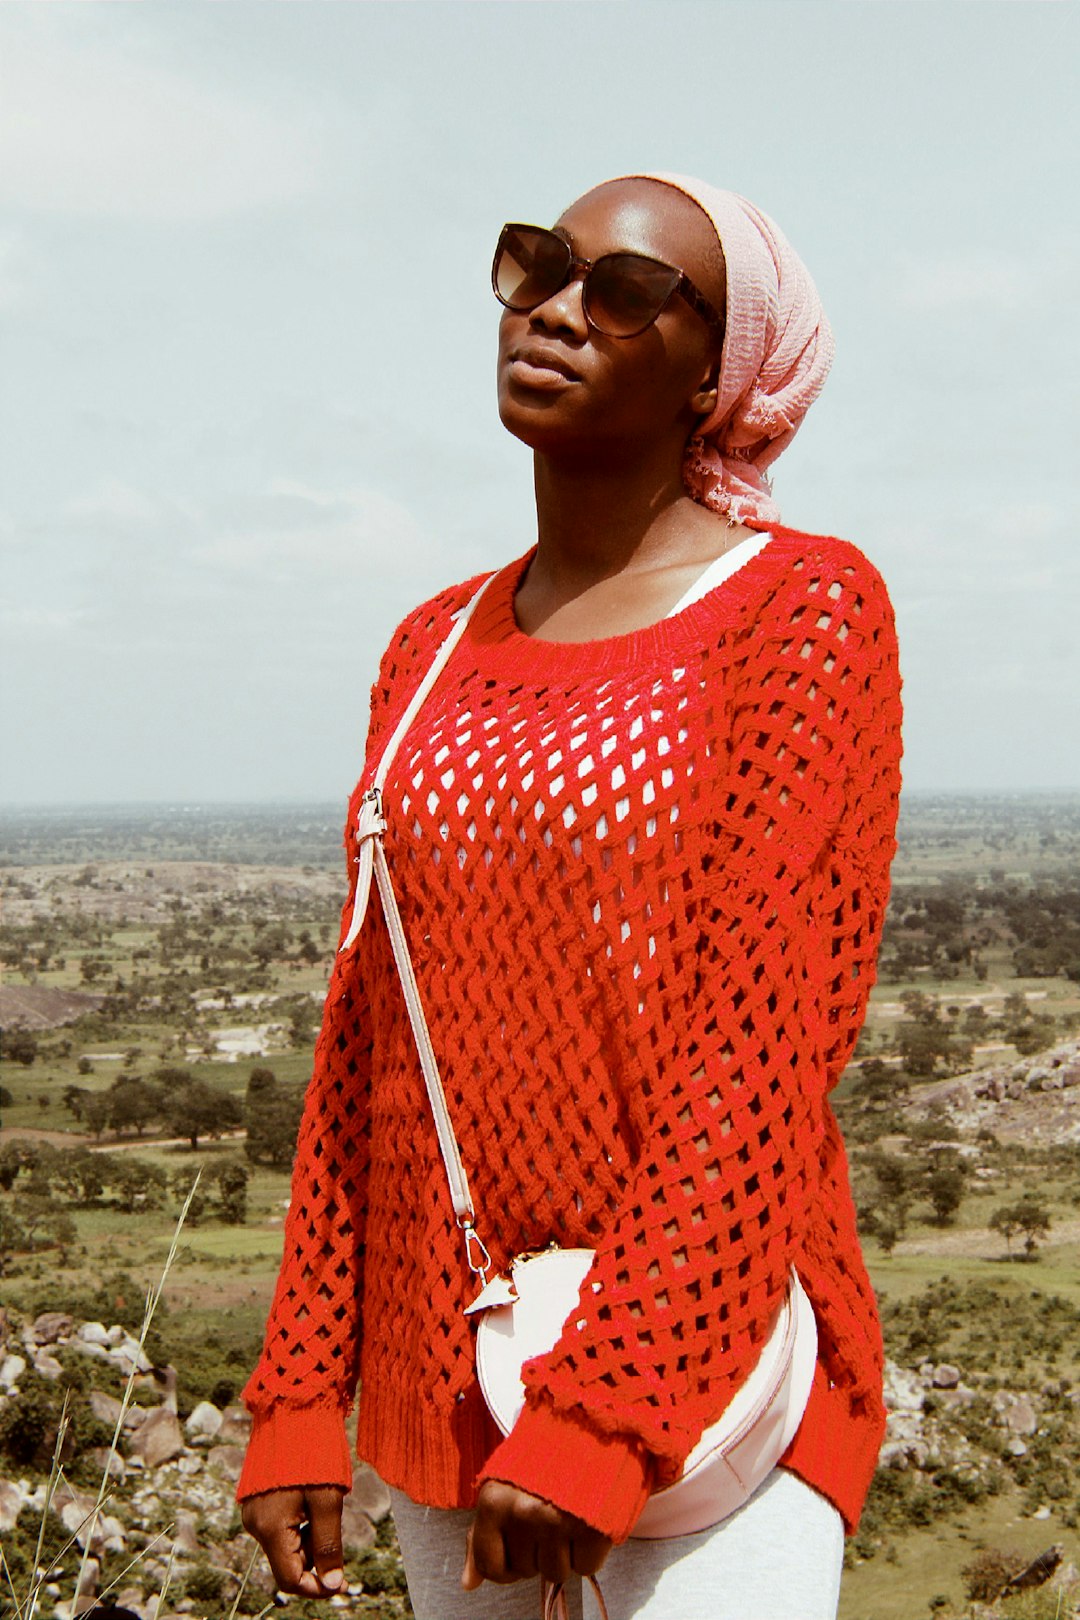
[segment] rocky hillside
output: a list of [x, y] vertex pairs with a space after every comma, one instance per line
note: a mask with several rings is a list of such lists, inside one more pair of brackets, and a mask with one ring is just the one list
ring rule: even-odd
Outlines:
[[[62, 1476], [53, 1491], [44, 1544], [56, 1561], [39, 1614], [61, 1620], [92, 1613], [105, 1594], [136, 1620], [219, 1620], [230, 1613], [255, 1549], [241, 1526], [233, 1495], [251, 1422], [242, 1406], [219, 1408], [204, 1400], [183, 1419], [177, 1410], [175, 1370], [153, 1367], [123, 1326], [76, 1321], [57, 1311], [23, 1322], [0, 1311], [0, 1540], [20, 1592], [28, 1584], [65, 1392], [71, 1421], [62, 1449]], [[388, 1514], [389, 1493], [373, 1473], [361, 1465], [343, 1513], [348, 1585], [326, 1605], [306, 1605], [307, 1615], [348, 1608], [352, 1614], [391, 1617], [409, 1613]], [[237, 1613], [258, 1614], [272, 1597], [273, 1583], [261, 1554], [248, 1576]], [[134, 1370], [135, 1386], [116, 1451], [109, 1444], [122, 1410], [118, 1391]], [[103, 1472], [110, 1482], [104, 1509], [90, 1531], [88, 1525]], [[90, 1555], [80, 1596], [72, 1601], [81, 1555], [88, 1539]]]

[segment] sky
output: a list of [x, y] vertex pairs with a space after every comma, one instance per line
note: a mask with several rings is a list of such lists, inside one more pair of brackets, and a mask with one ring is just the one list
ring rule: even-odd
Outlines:
[[927, 0], [439, 0], [435, 3], [6, 3], [0, 14], [0, 803], [343, 801], [362, 764], [369, 686], [394, 625], [434, 590], [522, 554], [534, 540], [530, 454], [501, 430], [495, 406], [491, 252], [504, 219], [548, 221], [599, 179], [646, 168], [696, 174], [747, 195], [775, 217], [812, 270], [837, 337], [834, 373], [774, 476], [785, 522], [854, 540], [882, 570], [896, 606], [905, 682], [907, 788], [933, 792], [1080, 788], [1077, 323], [1080, 9], [1070, 4]]

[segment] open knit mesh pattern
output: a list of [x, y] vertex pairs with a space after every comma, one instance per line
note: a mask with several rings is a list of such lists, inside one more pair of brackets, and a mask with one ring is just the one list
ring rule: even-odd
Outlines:
[[[888, 890], [899, 779], [899, 682], [890, 605], [878, 575], [853, 546], [777, 530], [770, 544], [718, 590], [658, 627], [595, 644], [550, 644], [521, 635], [511, 613], [522, 562], [496, 580], [397, 756], [387, 787], [387, 853], [482, 1232], [496, 1266], [552, 1240], [597, 1251], [578, 1304], [552, 1351], [527, 1365], [528, 1418], [492, 1456], [487, 1469], [589, 1517], [593, 1480], [554, 1482], [529, 1462], [545, 1431], [569, 1422], [606, 1444], [592, 1459], [638, 1459], [638, 1493], [668, 1479], [750, 1372], [794, 1263], [816, 1308], [821, 1348], [814, 1396], [867, 1435], [854, 1486], [831, 1481], [844, 1458], [811, 1460], [801, 1469], [855, 1521], [880, 1437], [880, 1335], [871, 1291], [859, 1253], [843, 1148], [826, 1096], [850, 1055], [866, 1009]], [[360, 1450], [392, 1483], [442, 1506], [465, 1503], [497, 1438], [474, 1391], [472, 1328], [461, 1309], [476, 1289], [465, 1264], [385, 928], [375, 898], [358, 945], [337, 959], [298, 1151], [282, 1270], [262, 1360], [245, 1394], [266, 1429], [289, 1408], [346, 1407], [361, 1369]], [[397, 632], [375, 685], [367, 766], [349, 820], [392, 727], [475, 582], [426, 603]], [[280, 1484], [255, 1444], [241, 1492]], [[589, 1520], [617, 1535], [629, 1530], [609, 1501]]]

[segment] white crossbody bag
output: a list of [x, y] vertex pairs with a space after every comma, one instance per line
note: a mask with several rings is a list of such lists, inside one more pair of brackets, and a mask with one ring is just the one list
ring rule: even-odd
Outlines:
[[[457, 645], [490, 579], [459, 615], [385, 747], [372, 784], [361, 800], [357, 830], [359, 847], [357, 887], [351, 923], [341, 950], [351, 947], [363, 923], [374, 875], [432, 1112], [456, 1221], [462, 1232], [468, 1266], [481, 1282], [480, 1294], [464, 1309], [477, 1319], [476, 1374], [489, 1409], [504, 1434], [509, 1433], [524, 1405], [521, 1364], [551, 1349], [579, 1304], [593, 1259], [593, 1250], [550, 1248], [512, 1260], [506, 1274], [489, 1277], [492, 1262], [476, 1225], [476, 1216], [416, 981], [382, 841], [386, 826], [382, 795], [389, 770], [401, 743]], [[687, 1458], [679, 1480], [653, 1492], [633, 1530], [634, 1537], [656, 1539], [688, 1534], [715, 1525], [740, 1506], [772, 1470], [796, 1433], [810, 1393], [818, 1350], [814, 1312], [793, 1268], [788, 1287], [754, 1369], [714, 1425], [707, 1429]]]

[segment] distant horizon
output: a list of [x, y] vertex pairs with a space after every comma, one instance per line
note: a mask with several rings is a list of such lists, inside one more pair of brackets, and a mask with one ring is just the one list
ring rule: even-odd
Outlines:
[[[175, 798], [119, 800], [39, 801], [0, 801], [0, 817], [36, 812], [77, 814], [88, 811], [154, 811], [197, 812], [203, 810], [280, 810], [337, 812], [349, 796], [350, 789], [345, 789], [339, 799], [274, 796], [248, 799]], [[1072, 786], [1039, 786], [1019, 788], [983, 787], [948, 787], [904, 786], [901, 798], [940, 799], [1017, 799], [1080, 798], [1080, 785]]]

